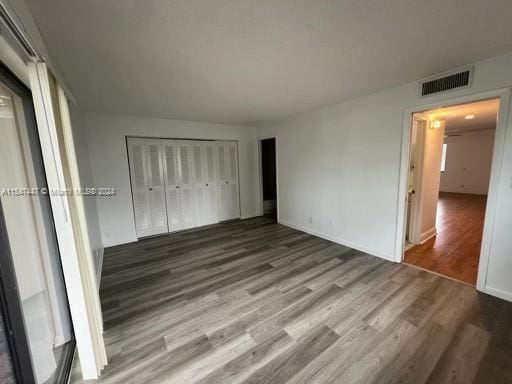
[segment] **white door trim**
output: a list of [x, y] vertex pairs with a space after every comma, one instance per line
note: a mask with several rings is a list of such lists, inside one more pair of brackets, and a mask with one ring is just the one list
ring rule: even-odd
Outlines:
[[509, 118], [508, 113], [510, 106], [510, 87], [456, 98], [447, 99], [433, 103], [421, 105], [405, 109], [403, 115], [400, 168], [399, 173], [399, 186], [397, 210], [395, 253], [395, 262], [402, 262], [404, 253], [407, 187], [408, 177], [408, 166], [410, 147], [410, 141], [412, 114], [434, 108], [444, 107], [494, 98], [499, 98], [500, 102], [498, 117], [498, 123], [496, 129], [488, 196], [485, 217], [484, 226], [477, 281], [477, 290], [486, 291], [486, 282], [495, 217], [495, 213], [499, 187], [504, 148], [505, 134]]
[[[415, 164], [416, 168], [414, 174], [415, 181], [414, 184], [415, 193], [414, 198], [410, 206], [412, 212], [409, 219], [410, 233], [413, 237], [410, 236], [409, 241], [414, 244], [420, 244], [422, 240], [421, 225], [423, 213], [422, 195], [423, 197], [422, 188], [423, 178], [420, 176], [423, 174], [423, 170], [425, 147], [425, 132], [419, 133], [419, 129], [427, 129], [427, 120], [423, 117], [417, 116], [416, 121], [421, 122], [419, 121], [425, 122], [425, 127], [422, 126], [417, 128], [417, 142], [416, 142], [418, 154], [418, 162]], [[409, 161], [408, 165], [410, 166], [411, 158], [414, 154], [409, 153]], [[414, 119], [413, 116], [411, 119], [411, 125]], [[409, 149], [411, 145], [409, 141]], [[409, 198], [407, 194], [405, 198]]]

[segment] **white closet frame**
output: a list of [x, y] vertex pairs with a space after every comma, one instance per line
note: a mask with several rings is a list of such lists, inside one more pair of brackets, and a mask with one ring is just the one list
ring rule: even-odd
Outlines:
[[[240, 208], [238, 164], [238, 143], [234, 141], [223, 141], [187, 139], [127, 137], [127, 144], [130, 168], [131, 184], [137, 235], [139, 238], [160, 234], [164, 232], [173, 232], [233, 219], [240, 218]], [[134, 156], [142, 156], [144, 162], [148, 163], [145, 144], [142, 155], [135, 153], [133, 143], [151, 143], [160, 142], [160, 166], [162, 181], [164, 186], [165, 214], [167, 225], [167, 230], [155, 232], [151, 225], [152, 215], [150, 208], [150, 192], [146, 192], [151, 175], [147, 164], [140, 165], [145, 170], [143, 179], [139, 178], [139, 184], [135, 179]], [[147, 203], [143, 201], [142, 196], [146, 196]], [[218, 159], [220, 153], [223, 159]], [[141, 202], [137, 203], [137, 197]]]

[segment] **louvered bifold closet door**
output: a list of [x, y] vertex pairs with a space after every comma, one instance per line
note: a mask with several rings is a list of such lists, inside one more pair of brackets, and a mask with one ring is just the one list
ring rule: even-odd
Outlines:
[[166, 194], [168, 228], [170, 232], [174, 232], [183, 228], [180, 199], [180, 183], [179, 176], [178, 153], [178, 146], [176, 140], [162, 140], [163, 165], [164, 167], [164, 178]]
[[217, 160], [218, 176], [217, 180], [218, 184], [219, 204], [219, 221], [234, 219], [240, 217], [238, 185], [238, 158], [237, 143], [230, 141], [218, 141], [216, 144]]
[[226, 143], [227, 149], [228, 164], [229, 174], [229, 189], [230, 211], [230, 219], [240, 218], [240, 210], [239, 191], [238, 158], [238, 143], [233, 141]]
[[128, 144], [129, 160], [133, 203], [137, 237], [144, 237], [162, 233], [167, 231], [166, 206], [165, 208], [163, 178], [161, 162], [161, 148], [158, 140], [152, 141], [144, 139], [128, 138]]
[[178, 157], [180, 177], [180, 197], [181, 211], [182, 227], [183, 229], [195, 227], [195, 200], [194, 195], [195, 185], [193, 177], [194, 168], [193, 167], [193, 144], [189, 141], [177, 141], [178, 145]]
[[129, 139], [127, 140], [128, 148], [133, 204], [137, 237], [141, 237], [148, 236], [152, 234], [150, 210], [149, 195], [146, 165], [146, 157], [145, 144], [143, 139]]
[[219, 208], [218, 199], [216, 167], [217, 163], [215, 153], [216, 151], [215, 142], [211, 141], [209, 142], [204, 142], [202, 146], [204, 151], [204, 168], [206, 185], [205, 194], [205, 210], [206, 224], [211, 224], [219, 222], [219, 214], [218, 210]]
[[161, 141], [158, 139], [146, 139], [145, 141], [147, 162], [146, 160], [148, 179], [148, 183], [151, 221], [152, 231], [152, 235], [168, 232], [167, 214], [165, 196], [165, 190], [163, 174], [162, 150]]
[[194, 199], [195, 207], [195, 225], [198, 226], [206, 225], [207, 221], [206, 208], [206, 161], [204, 149], [202, 141], [193, 141], [191, 145], [192, 146], [193, 164]]

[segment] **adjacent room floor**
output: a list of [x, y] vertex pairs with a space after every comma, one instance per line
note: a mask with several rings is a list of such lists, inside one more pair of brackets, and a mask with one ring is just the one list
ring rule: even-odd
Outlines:
[[[100, 383], [202, 383], [426, 383], [504, 383], [512, 377], [512, 304], [477, 292], [473, 288], [406, 265], [392, 263], [277, 224], [272, 220], [265, 217], [226, 223], [106, 249], [101, 293], [105, 324], [105, 336], [110, 364], [104, 370]], [[71, 382], [79, 382], [79, 370], [76, 363]]]
[[453, 193], [440, 192], [439, 196], [436, 223], [437, 235], [423, 244], [409, 249], [405, 252], [404, 262], [438, 273], [475, 286], [477, 277], [479, 259], [486, 204], [486, 195], [480, 195]]

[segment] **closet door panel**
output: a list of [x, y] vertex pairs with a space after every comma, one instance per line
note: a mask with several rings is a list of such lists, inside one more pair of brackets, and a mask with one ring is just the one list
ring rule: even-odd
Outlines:
[[218, 215], [219, 221], [229, 220], [229, 200], [228, 195], [229, 195], [227, 186], [228, 182], [227, 178], [228, 172], [226, 168], [226, 147], [225, 142], [216, 142], [217, 166], [217, 172], [218, 208]]
[[238, 162], [237, 143], [229, 141], [219, 141], [216, 142], [218, 176], [217, 181], [218, 185], [219, 219], [220, 221], [234, 219], [240, 217], [239, 208], [238, 181]]
[[211, 224], [219, 222], [218, 207], [217, 186], [211, 186], [206, 189], [206, 195], [205, 197], [207, 209], [206, 210], [206, 224]]
[[168, 232], [167, 213], [166, 208], [164, 179], [162, 161], [162, 146], [160, 140], [156, 139], [147, 139], [146, 142], [147, 168], [147, 172], [149, 180], [149, 185], [150, 211], [152, 227], [152, 234], [158, 234]]
[[223, 221], [231, 219], [230, 210], [231, 212], [230, 203], [230, 191], [228, 183], [223, 183], [218, 186], [219, 196], [219, 221]]
[[215, 146], [215, 142], [207, 142], [204, 144], [205, 152], [206, 171], [207, 183], [214, 185], [216, 182], [216, 173], [215, 171], [216, 167]]
[[219, 221], [217, 181], [216, 178], [216, 169], [215, 142], [206, 142], [203, 144], [204, 154], [204, 165], [206, 186], [205, 195], [205, 210], [206, 224], [211, 224], [216, 223]]
[[145, 144], [143, 139], [133, 139], [129, 138], [127, 142], [128, 144], [129, 163], [131, 182], [133, 203], [137, 237], [142, 237], [151, 235], [152, 228], [151, 223], [150, 206], [148, 184], [146, 166], [146, 157]]
[[181, 183], [180, 184], [180, 199], [182, 219], [182, 227], [183, 229], [195, 227], [195, 208], [194, 185], [193, 174], [194, 170], [193, 157], [193, 151], [191, 143], [188, 141], [178, 141], [178, 157]]
[[236, 143], [228, 143], [227, 146], [227, 153], [229, 161], [229, 177], [231, 182], [234, 182], [238, 180], [238, 164], [237, 147]]
[[179, 187], [180, 182], [179, 179], [179, 171], [177, 154], [178, 152], [176, 140], [162, 140], [162, 149], [164, 161], [164, 176], [166, 195], [167, 211], [168, 227], [170, 232], [176, 231], [182, 229], [181, 209]]
[[229, 161], [229, 174], [230, 196], [230, 214], [231, 218], [239, 218], [240, 216], [239, 188], [238, 173], [238, 151], [237, 142], [227, 142], [227, 153]]
[[194, 193], [194, 189], [190, 188], [185, 187], [185, 188], [180, 189], [180, 199], [182, 207], [183, 221], [183, 229], [186, 229], [195, 227], [195, 214]]
[[192, 147], [194, 176], [194, 192], [195, 214], [195, 222], [196, 226], [201, 226], [207, 223], [206, 216], [206, 204], [205, 200], [206, 196], [206, 179], [205, 168], [206, 162], [204, 148], [204, 142], [200, 141], [196, 141], [192, 143]]
[[238, 184], [232, 183], [229, 185], [230, 191], [230, 202], [231, 200], [230, 209], [230, 214], [232, 218], [240, 218], [239, 194], [239, 191]]

